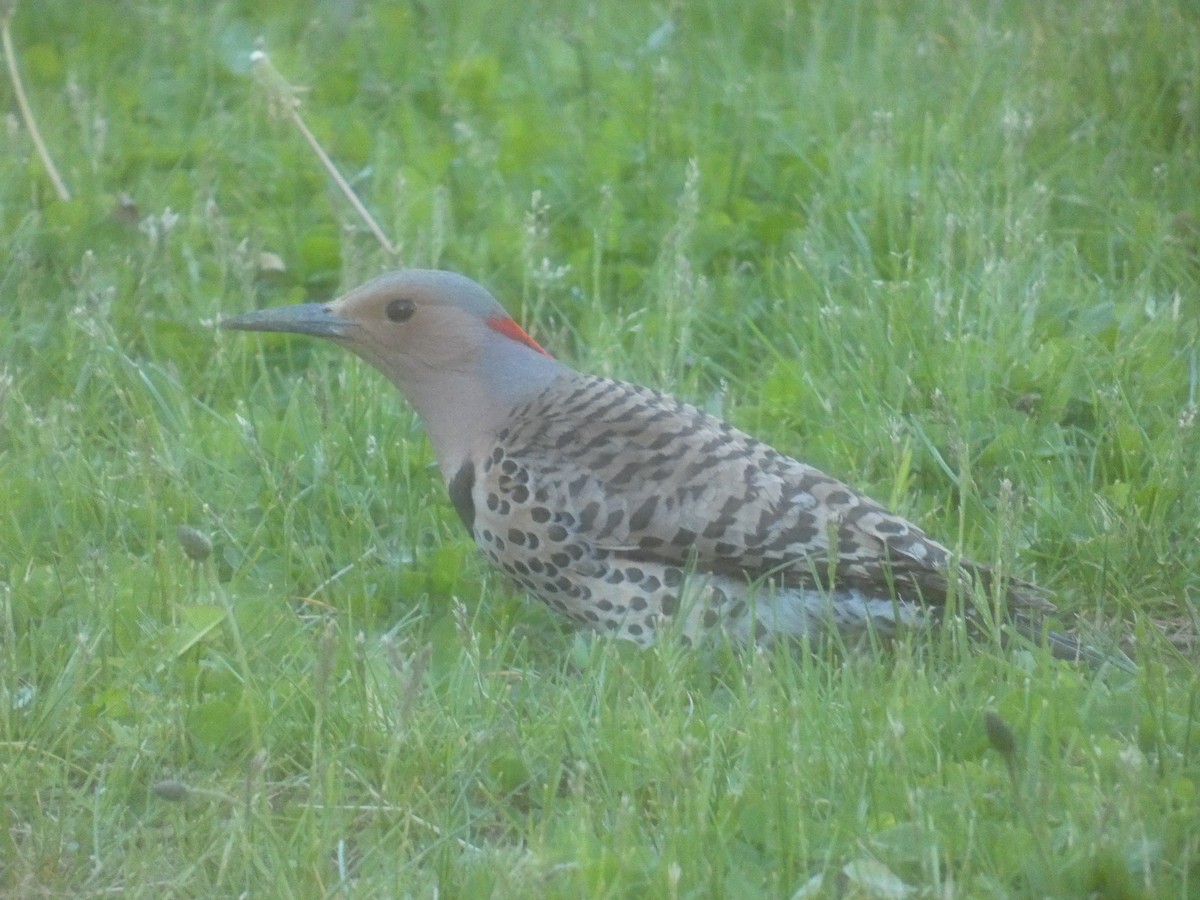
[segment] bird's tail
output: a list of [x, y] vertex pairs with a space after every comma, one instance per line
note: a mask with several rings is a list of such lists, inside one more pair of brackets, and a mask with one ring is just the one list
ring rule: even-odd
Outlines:
[[1054, 658], [1077, 663], [1083, 662], [1093, 668], [1098, 669], [1109, 666], [1131, 674], [1137, 673], [1137, 666], [1120, 651], [1108, 653], [1093, 648], [1072, 637], [1042, 627], [1037, 620], [1026, 615], [1017, 614], [1012, 617], [1012, 625], [1020, 635], [1034, 643], [1045, 646]]

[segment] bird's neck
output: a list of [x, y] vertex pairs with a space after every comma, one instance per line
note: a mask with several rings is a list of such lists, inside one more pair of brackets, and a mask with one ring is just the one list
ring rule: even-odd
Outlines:
[[434, 450], [443, 478], [448, 482], [453, 479], [465, 462], [472, 461], [489, 452], [495, 437], [515, 408], [540, 393], [555, 380], [570, 374], [572, 370], [553, 359], [522, 346], [507, 342], [487, 352], [479, 365], [466, 370], [447, 369], [417, 384], [398, 385], [421, 418]]

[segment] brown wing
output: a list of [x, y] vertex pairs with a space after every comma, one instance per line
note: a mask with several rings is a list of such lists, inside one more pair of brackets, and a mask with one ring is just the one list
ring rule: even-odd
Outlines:
[[[789, 585], [854, 587], [876, 597], [895, 597], [937, 605], [947, 600], [952, 554], [914, 525], [815, 468], [788, 457], [694, 407], [646, 388], [578, 374], [566, 389], [561, 383], [513, 415], [517, 425], [500, 435], [500, 452], [535, 500], [576, 538], [606, 555], [691, 565], [700, 570]], [[1013, 605], [1042, 609], [1052, 607], [1030, 587], [1010, 593]], [[964, 589], [975, 576], [988, 581], [988, 569], [966, 562], [953, 571]]]

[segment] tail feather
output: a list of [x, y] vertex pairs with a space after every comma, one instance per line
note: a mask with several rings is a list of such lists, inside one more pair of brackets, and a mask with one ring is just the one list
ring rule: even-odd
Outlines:
[[1013, 626], [1020, 635], [1034, 643], [1045, 646], [1054, 658], [1077, 663], [1084, 663], [1095, 669], [1110, 666], [1134, 675], [1137, 671], [1136, 665], [1123, 654], [1118, 652], [1107, 653], [1095, 649], [1074, 638], [1055, 631], [1043, 629], [1036, 620], [1024, 615], [1017, 614], [1012, 617]]

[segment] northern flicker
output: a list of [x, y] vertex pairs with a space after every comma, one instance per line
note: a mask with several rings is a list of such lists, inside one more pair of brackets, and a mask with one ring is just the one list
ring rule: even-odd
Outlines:
[[[526, 591], [576, 622], [648, 646], [666, 631], [690, 641], [717, 629], [745, 643], [837, 633], [854, 640], [872, 631], [885, 638], [904, 628], [925, 629], [940, 620], [950, 595], [970, 622], [972, 590], [991, 581], [989, 568], [956, 557], [915, 525], [812, 466], [799, 462], [695, 407], [652, 389], [576, 372], [545, 352], [482, 286], [459, 274], [430, 270], [407, 270], [381, 275], [331, 302], [259, 310], [222, 322], [222, 327], [250, 331], [290, 332], [330, 339], [375, 366], [402, 392], [423, 420], [455, 510], [483, 553]], [[1037, 624], [1054, 607], [1034, 585], [1015, 581], [1006, 586], [1009, 623], [1062, 657], [1100, 663], [1108, 658]]]

